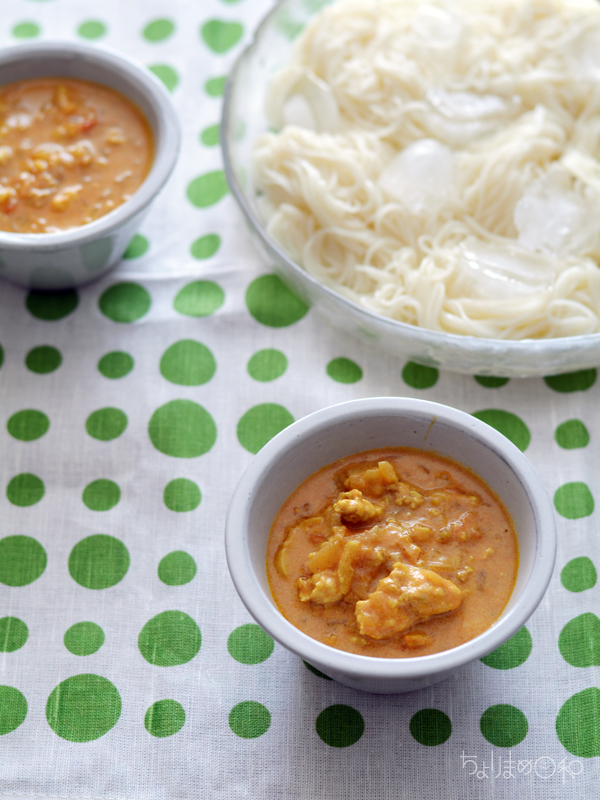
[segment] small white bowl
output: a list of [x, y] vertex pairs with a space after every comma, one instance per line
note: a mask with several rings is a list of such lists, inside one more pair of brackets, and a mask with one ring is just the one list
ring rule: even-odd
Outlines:
[[[330, 677], [350, 687], [376, 693], [401, 693], [433, 685], [499, 647], [521, 628], [540, 603], [552, 574], [557, 547], [553, 506], [537, 473], [522, 452], [493, 428], [466, 413], [437, 403], [403, 398], [383, 397], [352, 401], [318, 411], [292, 424], [263, 447], [241, 478], [232, 498], [226, 525], [225, 542], [228, 565], [236, 589], [251, 615], [276, 641]], [[352, 453], [389, 446], [405, 446], [434, 452], [452, 459], [473, 471], [491, 487], [504, 503], [513, 520], [519, 540], [520, 558], [516, 586], [502, 615], [487, 631], [458, 647], [432, 655], [393, 659], [363, 656], [336, 650], [306, 635], [283, 617], [272, 598], [266, 575], [266, 545], [272, 521], [286, 498], [304, 479], [322, 467]]]
[[154, 138], [154, 160], [147, 178], [129, 200], [96, 221], [58, 233], [26, 234], [0, 231], [0, 275], [23, 286], [40, 289], [65, 289], [86, 283], [106, 273], [119, 261], [140, 225], [152, 201], [170, 176], [178, 155], [181, 137], [179, 120], [168, 93], [162, 84], [149, 70], [125, 56], [103, 47], [63, 41], [47, 41], [5, 48], [0, 54], [0, 85], [38, 77], [63, 76], [95, 82], [116, 90], [135, 103], [149, 122]]

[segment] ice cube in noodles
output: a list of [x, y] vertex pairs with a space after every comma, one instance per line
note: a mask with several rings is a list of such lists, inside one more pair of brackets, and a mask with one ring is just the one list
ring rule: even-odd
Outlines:
[[413, 213], [418, 215], [437, 211], [452, 200], [454, 193], [456, 178], [456, 169], [453, 154], [449, 147], [433, 139], [422, 139], [409, 145], [397, 154], [383, 170], [379, 179], [379, 186], [390, 200], [401, 202]]
[[586, 197], [560, 184], [560, 175], [547, 175], [543, 178], [532, 182], [526, 189], [522, 197], [516, 204], [514, 211], [514, 224], [517, 229], [519, 243], [527, 249], [534, 251], [565, 256], [585, 253], [600, 230], [598, 198]]
[[492, 296], [497, 299], [528, 295], [550, 288], [554, 280], [558, 265], [556, 261], [528, 251], [513, 245], [499, 246], [469, 237], [461, 245], [460, 266], [468, 278], [471, 296], [485, 298]]
[[437, 137], [453, 145], [462, 146], [479, 137], [490, 133], [507, 122], [516, 115], [522, 105], [519, 98], [506, 99], [494, 94], [480, 94], [468, 91], [451, 92], [439, 87], [432, 87], [427, 91], [426, 98], [431, 109], [428, 122], [430, 131], [435, 131]]
[[465, 22], [460, 16], [440, 7], [423, 2], [417, 9], [413, 17], [411, 27], [416, 36], [432, 47], [440, 49], [454, 48], [459, 44], [465, 29]]
[[331, 87], [310, 70], [294, 65], [285, 69], [275, 77], [267, 96], [266, 112], [269, 123], [274, 129], [279, 130], [287, 124], [298, 125], [319, 132], [337, 132], [340, 126], [340, 115], [338, 105]]
[[574, 72], [578, 74], [582, 79], [589, 79], [598, 80], [600, 77], [600, 30], [596, 28], [595, 29], [587, 30], [573, 42], [568, 52], [570, 65]]

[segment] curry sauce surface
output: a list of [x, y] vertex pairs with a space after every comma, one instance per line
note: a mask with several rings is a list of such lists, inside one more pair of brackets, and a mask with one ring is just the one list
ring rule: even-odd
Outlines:
[[405, 447], [363, 452], [340, 460], [308, 477], [286, 500], [272, 524], [267, 549], [267, 573], [272, 594], [283, 616], [308, 635], [331, 646], [357, 654], [391, 658], [427, 655], [453, 648], [477, 636], [493, 624], [506, 605], [514, 587], [518, 566], [518, 540], [507, 511], [493, 491], [471, 471], [444, 457]]
[[83, 225], [102, 217], [128, 200], [146, 178], [153, 161], [153, 139], [149, 124], [139, 109], [124, 96], [110, 88], [86, 81], [61, 76], [27, 80], [0, 86], [0, 230], [21, 233], [51, 233]]

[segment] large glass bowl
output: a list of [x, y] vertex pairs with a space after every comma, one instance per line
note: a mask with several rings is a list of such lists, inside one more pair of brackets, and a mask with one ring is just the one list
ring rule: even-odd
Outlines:
[[275, 72], [288, 62], [294, 37], [327, 2], [316, 0], [281, 0], [267, 15], [258, 27], [254, 39], [237, 60], [227, 82], [221, 130], [221, 138], [226, 176], [231, 190], [246, 218], [259, 250], [292, 289], [335, 326], [388, 352], [423, 364], [468, 374], [510, 377], [539, 376], [575, 371], [600, 365], [600, 333], [554, 339], [510, 341], [456, 335], [427, 330], [377, 315], [321, 284], [290, 258], [266, 232], [257, 204], [257, 193], [252, 181], [252, 154], [254, 142], [268, 127], [264, 110], [266, 91]]

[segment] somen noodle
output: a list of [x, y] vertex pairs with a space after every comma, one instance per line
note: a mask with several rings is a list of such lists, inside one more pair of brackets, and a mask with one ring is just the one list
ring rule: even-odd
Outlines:
[[595, 2], [558, 0], [344, 0], [320, 12], [296, 41], [290, 63], [275, 77], [268, 96], [267, 115], [274, 131], [261, 136], [254, 149], [254, 176], [269, 234], [311, 275], [370, 311], [433, 330], [484, 337], [514, 339], [570, 336], [600, 331], [600, 8]]

